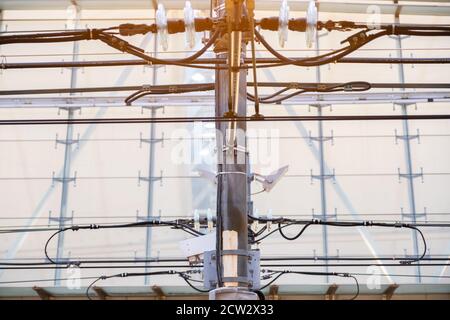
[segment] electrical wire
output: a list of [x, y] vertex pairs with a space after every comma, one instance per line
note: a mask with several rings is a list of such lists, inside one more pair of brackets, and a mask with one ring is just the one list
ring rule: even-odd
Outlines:
[[[147, 90], [160, 94], [167, 94], [183, 92], [190, 92], [190, 90], [214, 90], [215, 83], [201, 83], [197, 84], [148, 85], [124, 86], [96, 87], [66, 88], [45, 89], [11, 90], [0, 91], [0, 96], [5, 96], [12, 95], [14, 96], [23, 95], [58, 94], [91, 93], [102, 92], [137, 91], [142, 92]], [[450, 83], [371, 83], [359, 81], [346, 83], [310, 83], [306, 82], [302, 83], [298, 82], [257, 82], [258, 88], [283, 88], [275, 93], [267, 96], [261, 97], [260, 100], [269, 100], [291, 89], [303, 89], [309, 92], [319, 92], [325, 88], [331, 88], [337, 86], [345, 90], [345, 84], [353, 84], [351, 87], [352, 90], [360, 90], [380, 88], [389, 89], [450, 89]], [[248, 82], [247, 87], [252, 87], [256, 84], [253, 82]], [[255, 99], [254, 95], [249, 94], [250, 99]], [[359, 88], [356, 86], [359, 84]]]
[[[103, 29], [90, 29], [83, 31], [73, 31], [53, 33], [19, 34], [20, 35], [0, 36], [0, 45], [14, 43], [65, 42], [70, 41], [93, 40], [99, 40], [112, 47], [118, 50], [138, 57], [151, 64], [156, 63], [186, 67], [218, 70], [227, 69], [228, 67], [200, 65], [196, 63], [196, 59], [202, 55], [208, 48], [214, 44], [221, 32], [218, 27], [205, 46], [195, 54], [187, 58], [169, 61], [160, 59], [147, 55], [144, 50], [132, 45], [120, 38], [115, 36], [114, 33], [105, 31], [117, 29], [117, 27]], [[316, 66], [325, 64], [336, 61], [355, 51], [366, 44], [380, 37], [388, 35], [436, 36], [449, 36], [450, 34], [446, 29], [438, 29], [439, 31], [421, 31], [405, 28], [398, 27], [394, 28], [391, 26], [377, 33], [368, 35], [369, 30], [364, 30], [348, 38], [349, 46], [321, 55], [314, 57], [295, 60], [286, 57], [280, 54], [267, 43], [258, 31], [253, 28], [254, 33], [257, 38], [269, 52], [279, 59], [279, 63], [267, 65], [259, 65], [258, 68], [279, 66], [286, 65], [309, 66]], [[246, 65], [241, 68], [248, 68]]]
[[354, 115], [332, 116], [275, 116], [253, 117], [238, 116], [230, 118], [228, 117], [187, 117], [139, 118], [107, 118], [63, 119], [24, 119], [0, 120], [0, 126], [51, 125], [74, 124], [122, 124], [157, 123], [181, 123], [204, 122], [264, 122], [307, 121], [361, 121], [365, 120], [370, 121], [399, 120], [446, 120], [450, 119], [450, 114], [422, 114], [418, 115]]
[[210, 291], [211, 290], [201, 289], [195, 286], [191, 283], [192, 279], [188, 279], [190, 278], [186, 275], [181, 273], [179, 273], [179, 275], [189, 286], [190, 287], [196, 291], [202, 293], [206, 293]]
[[[255, 239], [253, 243], [258, 243], [278, 231], [283, 238], [290, 241], [296, 240], [304, 233], [306, 229], [312, 225], [321, 225], [339, 227], [373, 227], [396, 228], [405, 228], [413, 230], [419, 233], [423, 242], [423, 252], [420, 256], [412, 258], [405, 258], [400, 261], [400, 264], [410, 264], [421, 261], [425, 257], [427, 250], [427, 243], [422, 231], [413, 224], [399, 223], [401, 222], [393, 223], [385, 223], [369, 221], [356, 222], [352, 221], [324, 221], [317, 219], [307, 221], [297, 220], [280, 221], [281, 217], [277, 219], [271, 219], [272, 222], [278, 222], [278, 227], [265, 235], [257, 239]], [[301, 229], [295, 236], [289, 237], [283, 231], [283, 229], [295, 225], [304, 225]], [[450, 225], [443, 224], [442, 227], [450, 227]], [[253, 219], [258, 219], [254, 217], [250, 217]]]
[[88, 286], [85, 293], [86, 297], [90, 300], [92, 300], [89, 293], [90, 289], [99, 281], [114, 278], [136, 277], [144, 276], [148, 276], [153, 275], [151, 276], [160, 275], [169, 275], [180, 274], [180, 272], [179, 272], [171, 270], [167, 271], [148, 272], [140, 273], [121, 273], [113, 275], [107, 276], [103, 275], [99, 277]]
[[[262, 103], [271, 104], [279, 104], [284, 101], [299, 95], [303, 93], [310, 92], [336, 92], [340, 91], [351, 92], [360, 92], [367, 91], [371, 89], [371, 84], [367, 82], [359, 81], [349, 82], [340, 84], [326, 85], [319, 85], [315, 88], [304, 88], [296, 91], [290, 94], [280, 97], [281, 94], [293, 88], [299, 88], [303, 86], [301, 85], [294, 84], [290, 87], [286, 87], [268, 96], [259, 99], [258, 102]], [[247, 94], [247, 98], [251, 101], [256, 102], [256, 97], [248, 93]]]
[[266, 288], [272, 284], [281, 277], [286, 274], [296, 274], [300, 275], [319, 276], [333, 276], [347, 278], [351, 278], [355, 281], [356, 287], [356, 291], [355, 295], [351, 298], [348, 300], [354, 300], [358, 297], [360, 292], [360, 288], [358, 280], [354, 275], [349, 273], [329, 272], [315, 272], [299, 271], [285, 270], [281, 271], [275, 270], [263, 270], [263, 272], [273, 273], [269, 274], [269, 278], [273, 276], [273, 274], [278, 274], [277, 276], [268, 283], [263, 286], [259, 289], [260, 291]]
[[[136, 66], [148, 66], [150, 62], [141, 59], [137, 60], [122, 60], [76, 61], [32, 62], [14, 63], [16, 62], [5, 62], [0, 63], [0, 69], [25, 69], [48, 68], [77, 68], [100, 67]], [[438, 64], [450, 64], [450, 58], [443, 57], [439, 58], [392, 58], [354, 57], [345, 57], [334, 61], [334, 63], [357, 64]], [[282, 62], [278, 59], [274, 58], [257, 58], [258, 68], [282, 67], [288, 65]], [[212, 58], [198, 58], [195, 62], [202, 65], [214, 64], [214, 65], [227, 63], [224, 59]], [[290, 58], [295, 61], [300, 61], [306, 58]], [[162, 65], [157, 61], [150, 63], [153, 65]], [[240, 69], [247, 69], [249, 65], [242, 65]], [[244, 63], [251, 63], [250, 59], [244, 59]], [[173, 59], [167, 59], [167, 61], [177, 61]]]
[[[56, 264], [67, 264], [67, 262], [59, 262], [52, 259], [48, 254], [48, 246], [51, 240], [57, 235], [64, 232], [70, 230], [74, 231], [85, 230], [112, 229], [127, 228], [140, 227], [163, 226], [169, 226], [175, 229], [179, 229], [184, 231], [194, 236], [200, 236], [205, 234], [198, 231], [186, 224], [182, 222], [178, 221], [161, 221], [156, 220], [152, 221], [148, 221], [132, 223], [109, 225], [101, 225], [93, 224], [81, 226], [77, 225], [63, 228], [52, 234], [48, 239], [44, 247], [44, 252], [46, 257], [51, 263]], [[71, 264], [80, 264], [75, 262], [71, 262]]]

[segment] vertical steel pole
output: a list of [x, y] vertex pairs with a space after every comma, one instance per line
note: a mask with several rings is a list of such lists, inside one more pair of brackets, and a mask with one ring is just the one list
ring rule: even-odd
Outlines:
[[[414, 180], [413, 175], [412, 160], [410, 136], [409, 123], [407, 119], [402, 121], [403, 132], [405, 147], [405, 152], [407, 176], [408, 190], [408, 196], [410, 204], [410, 211], [412, 223], [416, 223], [417, 219], [417, 215], [415, 199]], [[414, 256], [420, 256], [419, 252], [418, 237], [416, 231], [413, 230], [412, 233]], [[397, 52], [398, 58], [403, 58], [402, 40], [400, 36], [396, 36], [396, 40]], [[402, 84], [405, 83], [405, 79], [404, 68], [403, 64], [398, 64], [399, 79]], [[403, 117], [408, 115], [408, 104], [401, 104], [401, 109]], [[417, 266], [417, 281], [421, 284], [421, 271], [419, 263]], [[395, 22], [396, 24], [400, 23], [400, 12], [398, 9], [395, 15]], [[405, 90], [401, 89], [403, 91]]]
[[[221, 239], [223, 249], [248, 251], [249, 247], [248, 241], [247, 194], [248, 179], [247, 174], [247, 163], [246, 154], [236, 148], [246, 150], [246, 140], [241, 135], [245, 135], [246, 123], [242, 122], [235, 123], [238, 134], [227, 132], [228, 128], [234, 128], [227, 123], [220, 122], [215, 124], [219, 132], [217, 141], [219, 153], [218, 178], [218, 217], [222, 218], [217, 231]], [[240, 255], [231, 256], [224, 254], [221, 259], [223, 270], [219, 270], [222, 276], [223, 282], [222, 286], [230, 288], [246, 287], [248, 283], [235, 279], [240, 278], [248, 278], [248, 257]], [[215, 113], [217, 117], [222, 117], [229, 111], [230, 85], [228, 70], [216, 70], [216, 104]], [[235, 99], [237, 107], [234, 111], [240, 116], [246, 116], [246, 72], [241, 70], [238, 79], [239, 94]], [[216, 13], [220, 16], [225, 15], [225, 6], [226, 0], [215, 0]], [[229, 52], [217, 54], [219, 58], [231, 59]], [[235, 293], [235, 299], [244, 299], [249, 296], [241, 293]], [[214, 299], [224, 299], [219, 293], [221, 289], [217, 289]], [[234, 142], [234, 150], [233, 145], [229, 145], [231, 135], [237, 138]]]
[[[319, 151], [320, 173], [320, 188], [321, 208], [321, 212], [322, 220], [327, 220], [328, 213], [327, 210], [326, 191], [325, 178], [324, 180], [325, 172], [325, 164], [323, 132], [323, 122], [318, 120], [318, 137]], [[322, 228], [322, 235], [323, 239], [322, 243], [323, 249], [323, 255], [328, 258], [328, 232], [327, 227], [325, 224]], [[315, 39], [316, 45], [316, 52], [317, 56], [320, 55], [320, 47], [319, 40], [320, 38], [317, 30]], [[316, 80], [319, 84], [321, 81], [321, 71], [320, 66], [316, 66]], [[318, 116], [321, 117], [322, 115], [322, 111], [323, 105], [317, 105]], [[327, 273], [329, 270], [328, 265], [328, 261], [327, 259], [325, 270]], [[327, 274], [326, 279], [328, 283], [329, 277]]]
[[[154, 184], [154, 179], [153, 181], [154, 174], [155, 152], [155, 140], [156, 124], [150, 123], [149, 150], [149, 160], [148, 179], [147, 202], [147, 220], [152, 219], [153, 215]], [[148, 227], [146, 231], [145, 259], [150, 259], [151, 257], [152, 228]], [[152, 85], [156, 85], [157, 81], [157, 66], [153, 66]], [[155, 58], [158, 50], [158, 39], [157, 34], [154, 34], [154, 47], [153, 49]], [[151, 108], [151, 117], [154, 118], [156, 114], [155, 108]], [[149, 285], [150, 278], [149, 276], [145, 276], [145, 285]], [[147, 267], [148, 265], [146, 262], [146, 267], [145, 272], [149, 271]], [[156, 17], [156, 10], [155, 15]]]
[[[65, 151], [64, 156], [63, 174], [60, 180], [62, 187], [60, 206], [59, 225], [60, 230], [66, 226], [67, 213], [68, 209], [69, 184], [71, 180], [70, 176], [73, 144], [73, 124], [67, 123], [66, 136], [64, 144]], [[64, 232], [58, 234], [57, 248], [56, 261], [59, 261], [62, 257], [64, 253]], [[75, 89], [77, 81], [77, 76], [78, 68], [72, 68], [71, 70], [70, 87]], [[73, 42], [73, 50], [72, 59], [75, 63], [78, 60], [79, 46], [78, 42]], [[60, 286], [61, 273], [62, 269], [55, 269], [55, 280], [54, 282], [55, 286]], [[74, 4], [76, 9], [76, 14], [74, 24], [76, 30], [79, 22], [79, 14], [80, 14], [78, 5]], [[74, 115], [74, 108], [67, 108], [68, 116], [68, 120], [72, 120]]]

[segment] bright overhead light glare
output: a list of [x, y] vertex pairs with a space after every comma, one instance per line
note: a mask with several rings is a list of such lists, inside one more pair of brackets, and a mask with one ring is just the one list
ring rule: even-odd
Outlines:
[[205, 82], [206, 79], [204, 75], [199, 72], [197, 72], [193, 74], [191, 78], [193, 81], [201, 83], [201, 82]]

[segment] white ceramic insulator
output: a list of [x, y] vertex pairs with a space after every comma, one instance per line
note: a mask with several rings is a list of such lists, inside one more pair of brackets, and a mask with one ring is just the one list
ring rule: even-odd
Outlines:
[[166, 51], [168, 48], [168, 26], [166, 13], [163, 5], [162, 4], [158, 4], [158, 8], [156, 12], [156, 23], [158, 31], [159, 39], [161, 45], [163, 50]]
[[195, 45], [195, 14], [190, 1], [186, 1], [184, 9], [185, 31], [186, 42], [186, 46], [189, 48], [193, 48]]
[[283, 0], [280, 8], [279, 19], [279, 27], [278, 31], [279, 39], [279, 43], [281, 47], [285, 47], [284, 46], [288, 39], [288, 32], [289, 12], [289, 7], [287, 1], [288, 0]]
[[318, 12], [316, 6], [315, 1], [310, 1], [309, 4], [307, 11], [306, 19], [307, 23], [306, 34], [306, 43], [308, 48], [311, 48], [313, 43], [316, 41], [317, 33]]

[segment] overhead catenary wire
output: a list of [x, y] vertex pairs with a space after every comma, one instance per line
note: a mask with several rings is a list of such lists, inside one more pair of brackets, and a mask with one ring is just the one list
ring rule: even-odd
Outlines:
[[[100, 32], [96, 37], [100, 40], [115, 48], [124, 49], [125, 52], [132, 54], [141, 58], [148, 62], [157, 61], [152, 58], [145, 55], [140, 48], [135, 47], [127, 43], [120, 42], [120, 38], [116, 37], [111, 33]], [[336, 50], [333, 54], [327, 54], [316, 57], [305, 59], [301, 61], [295, 61], [294, 65], [299, 65], [303, 64], [316, 63], [322, 64], [330, 62], [333, 59], [339, 59], [352, 52], [351, 49], [355, 49], [355, 45], [350, 45], [349, 47]], [[440, 36], [448, 33], [442, 32], [427, 32], [411, 30], [408, 34], [420, 36], [424, 35], [431, 36]], [[190, 67], [217, 69], [217, 67], [209, 67], [192, 64], [188, 64], [183, 61], [172, 62], [172, 65], [176, 65]], [[52, 39], [59, 42], [62, 41], [80, 41], [78, 40], [68, 40], [66, 39], [81, 38], [85, 35], [69, 35], [71, 36], [55, 37]], [[49, 40], [44, 37], [38, 37], [34, 39], [21, 39], [24, 41], [32, 43], [37, 42], [48, 42]], [[357, 289], [357, 293], [355, 297], [356, 298], [359, 292], [359, 288], [358, 279], [352, 275], [345, 273], [341, 274], [333, 274], [336, 276], [351, 277], [356, 281]], [[58, 230], [47, 242], [45, 251], [48, 259], [53, 262], [47, 255], [47, 246], [51, 238], [62, 232], [69, 230], [70, 228], [66, 230]], [[380, 36], [386, 35], [387, 33], [380, 32], [374, 35], [369, 35], [370, 41]], [[410, 228], [420, 233], [424, 242], [425, 250], [426, 252], [426, 242], [423, 234], [417, 227], [412, 227]], [[124, 277], [122, 273], [118, 275], [108, 276], [103, 276], [97, 279], [96, 281], [107, 279], [111, 277], [118, 277], [116, 276]], [[290, 273], [305, 274], [312, 275], [312, 273], [302, 272], [283, 271], [281, 272]], [[295, 237], [296, 240], [306, 229], [310, 225], [305, 225], [303, 229], [299, 235]], [[281, 58], [279, 58], [281, 62], [277, 65], [289, 64]], [[425, 253], [419, 258], [415, 258], [411, 261], [419, 261], [424, 257]], [[283, 237], [288, 238], [283, 232], [280, 227], [279, 231]], [[339, 225], [335, 224], [335, 226], [356, 226], [348, 224]], [[260, 103], [257, 93], [255, 98], [257, 103]], [[192, 287], [187, 278], [181, 277]], [[226, 120], [220, 120], [214, 119], [215, 122], [222, 121], [230, 121], [230, 119]], [[193, 231], [188, 228], [186, 231], [192, 234]], [[89, 299], [89, 288], [88, 286], [87, 295]], [[90, 34], [88, 39], [92, 39], [92, 34]], [[201, 52], [194, 60], [202, 54]], [[437, 119], [435, 114], [433, 119]], [[139, 93], [138, 97], [143, 93]], [[234, 117], [232, 121], [236, 121]], [[244, 122], [248, 120], [240, 120]], [[284, 120], [288, 122], [292, 120]], [[287, 239], [291, 241], [295, 239]], [[314, 273], [314, 275], [318, 275], [318, 273]], [[449, 119], [447, 118], [439, 118], [442, 119]], [[401, 28], [397, 29], [401, 31]], [[289, 63], [291, 66], [293, 63]], [[385, 118], [381, 119], [385, 121]], [[17, 123], [13, 124], [17, 126]], [[391, 30], [393, 34], [395, 33]], [[77, 230], [72, 229], [73, 231]], [[280, 222], [279, 226], [281, 226]]]
[[[144, 92], [146, 91], [157, 94], [168, 94], [201, 91], [207, 91], [214, 90], [214, 83], [201, 83], [197, 84], [183, 84], [161, 85], [147, 85], [125, 86], [97, 87], [64, 88], [46, 89], [32, 89], [10, 90], [0, 90], [0, 96], [6, 96], [60, 94], [90, 93], [101, 92], [110, 92], [129, 91]], [[257, 82], [259, 88], [281, 88], [286, 91], [291, 89], [304, 90], [311, 92], [318, 92], [335, 87], [341, 88], [343, 91], [348, 90], [356, 91], [366, 89], [375, 89], [379, 88], [390, 89], [450, 89], [450, 83], [407, 83], [403, 84], [395, 83], [379, 83], [355, 81], [348, 83], [320, 83], [298, 82]], [[271, 99], [275, 95], [267, 95], [260, 98], [266, 100]], [[253, 82], [248, 82], [247, 87], [252, 87], [256, 84]]]
[[[406, 258], [400, 261], [400, 264], [410, 264], [414, 262], [418, 262], [425, 257], [427, 250], [427, 242], [423, 233], [418, 227], [412, 224], [403, 223], [399, 222], [395, 223], [387, 223], [368, 221], [357, 222], [349, 221], [345, 222], [331, 221], [323, 221], [318, 219], [299, 221], [301, 220], [290, 220], [283, 218], [276, 218], [274, 219], [262, 219], [261, 222], [273, 222], [278, 223], [278, 227], [260, 238], [254, 239], [254, 243], [258, 243], [275, 233], [279, 232], [282, 237], [287, 240], [292, 241], [297, 239], [305, 232], [307, 228], [313, 225], [322, 225], [338, 227], [373, 227], [396, 228], [403, 228], [410, 229], [419, 233], [423, 242], [423, 253], [418, 257]], [[294, 236], [291, 237], [286, 235], [283, 231], [283, 229], [294, 225], [303, 225], [299, 232]], [[259, 218], [250, 216], [251, 219], [258, 220]]]
[[274, 122], [297, 121], [364, 121], [362, 120], [373, 121], [402, 120], [446, 120], [450, 119], [450, 114], [422, 114], [418, 115], [353, 115], [331, 116], [275, 116], [253, 117], [245, 117], [241, 116], [233, 117], [178, 117], [148, 118], [143, 117], [137, 118], [93, 118], [63, 119], [18, 119], [0, 120], [0, 126], [51, 125], [74, 124], [127, 124], [150, 123], [181, 123], [204, 122]]
[[358, 280], [352, 273], [329, 272], [318, 272], [302, 271], [284, 270], [280, 271], [276, 270], [261, 270], [265, 273], [269, 273], [268, 277], [263, 277], [263, 279], [266, 278], [270, 279], [275, 273], [277, 276], [269, 282], [261, 287], [259, 290], [263, 290], [272, 284], [277, 280], [284, 275], [289, 274], [293, 274], [313, 276], [331, 276], [347, 278], [351, 278], [355, 281], [356, 287], [356, 292], [354, 296], [349, 299], [354, 300], [358, 297], [360, 292], [360, 288]]
[[[60, 42], [90, 40], [99, 40], [118, 50], [135, 56], [149, 63], [160, 63], [168, 65], [187, 67], [220, 70], [228, 67], [202, 65], [196, 64], [195, 59], [202, 55], [215, 41], [214, 37], [218, 37], [220, 33], [220, 28], [216, 29], [209, 42], [199, 51], [190, 57], [171, 61], [159, 59], [146, 54], [144, 50], [134, 46], [122, 39], [107, 31], [111, 30], [120, 29], [120, 27], [113, 27], [105, 29], [90, 29], [82, 31], [76, 31], [49, 33], [23, 34], [0, 36], [0, 44], [48, 42]], [[441, 27], [436, 29], [440, 31], [417, 31], [421, 28], [412, 29], [397, 27], [390, 27], [375, 34], [367, 34], [369, 30], [364, 30], [347, 39], [351, 45], [319, 56], [297, 60], [293, 60], [282, 55], [275, 51], [264, 39], [258, 31], [253, 29], [257, 38], [272, 54], [278, 58], [281, 62], [269, 65], [260, 65], [257, 67], [271, 67], [285, 65], [310, 66], [314, 66], [326, 64], [340, 59], [355, 51], [366, 44], [380, 37], [393, 34], [398, 35], [433, 36], [449, 36], [448, 28]], [[365, 37], [358, 37], [363, 34]], [[140, 28], [142, 26], [134, 26]]]
[[[85, 230], [114, 229], [125, 228], [144, 227], [157, 226], [169, 226], [173, 228], [182, 230], [194, 236], [199, 236], [204, 234], [186, 224], [179, 221], [164, 221], [154, 220], [152, 221], [147, 221], [131, 223], [110, 225], [101, 225], [93, 224], [81, 226], [77, 225], [72, 226], [60, 229], [51, 235], [46, 242], [44, 248], [44, 252], [46, 257], [51, 263], [56, 264], [67, 264], [67, 262], [62, 262], [56, 261], [51, 258], [48, 253], [48, 246], [50, 242], [55, 236], [59, 234], [70, 230], [74, 231]], [[72, 264], [76, 264], [76, 262], [72, 262]]]
[[[0, 270], [55, 270], [59, 269], [63, 270], [67, 270], [71, 268], [77, 268], [90, 270], [129, 269], [143, 269], [147, 268], [156, 269], [189, 269], [196, 270], [203, 267], [203, 265], [175, 264], [157, 264], [148, 266], [136, 265], [86, 265], [78, 264], [78, 261], [73, 260], [71, 261], [65, 261], [66, 265], [58, 265], [50, 264], [52, 265], [20, 266], [22, 265], [14, 266], [2, 266], [0, 263]], [[278, 267], [291, 268], [323, 268], [327, 266], [338, 268], [356, 268], [379, 267], [389, 267], [402, 268], [402, 269], [410, 267], [414, 268], [417, 265], [409, 264], [381, 263], [330, 263], [328, 264], [322, 263], [265, 263], [260, 265], [261, 267], [272, 268]], [[420, 263], [420, 267], [428, 267], [432, 268], [441, 267], [446, 267], [450, 266], [450, 263]]]

